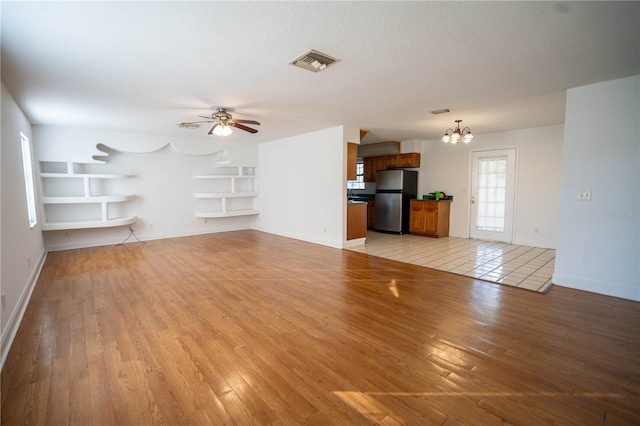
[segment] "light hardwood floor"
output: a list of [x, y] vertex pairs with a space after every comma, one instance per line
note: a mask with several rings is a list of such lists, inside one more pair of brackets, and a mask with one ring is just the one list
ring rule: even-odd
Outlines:
[[565, 424], [640, 424], [640, 303], [556, 287], [545, 295], [352, 252], [334, 249], [254, 231], [235, 232], [50, 253], [2, 373], [2, 425], [34, 424], [117, 425], [160, 424], [437, 424], [512, 425]]

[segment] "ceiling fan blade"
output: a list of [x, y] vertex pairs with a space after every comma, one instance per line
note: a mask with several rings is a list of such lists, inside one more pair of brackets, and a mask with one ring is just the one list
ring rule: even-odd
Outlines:
[[200, 116], [199, 114], [199, 117], [211, 120], [214, 118], [211, 116]]
[[249, 124], [256, 125], [260, 125], [260, 123], [256, 121], [252, 120], [247, 120], [237, 119], [232, 120], [235, 121], [237, 123]]
[[184, 124], [189, 124], [206, 123], [212, 123], [217, 121], [213, 120], [209, 119], [210, 120], [202, 121], [198, 121], [183, 123]]
[[231, 126], [248, 132], [253, 133], [257, 133], [258, 131], [249, 127], [243, 125], [234, 120], [234, 123], [228, 124]]
[[209, 135], [213, 134], [214, 129], [218, 126], [218, 123], [214, 124], [213, 126], [208, 133]]

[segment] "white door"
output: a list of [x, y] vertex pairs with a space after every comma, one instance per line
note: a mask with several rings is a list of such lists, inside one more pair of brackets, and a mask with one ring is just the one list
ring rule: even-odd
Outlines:
[[472, 152], [470, 214], [470, 237], [472, 238], [512, 243], [513, 219], [515, 192], [516, 160], [516, 149], [506, 149], [504, 150], [476, 151]]

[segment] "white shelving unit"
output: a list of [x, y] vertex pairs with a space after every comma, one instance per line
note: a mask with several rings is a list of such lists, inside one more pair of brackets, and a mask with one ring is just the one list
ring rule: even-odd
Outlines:
[[209, 209], [196, 211], [196, 217], [205, 218], [215, 218], [254, 215], [259, 214], [259, 210], [255, 208], [255, 200], [258, 195], [256, 188], [257, 173], [255, 167], [243, 166], [221, 166], [216, 168], [216, 173], [204, 175], [194, 175], [195, 180], [210, 181], [211, 192], [194, 192], [194, 198], [204, 200], [209, 200]]
[[[135, 223], [137, 219], [135, 216], [118, 217], [111, 217], [108, 204], [126, 202], [134, 199], [135, 195], [94, 195], [96, 182], [107, 179], [123, 179], [135, 177], [134, 175], [89, 173], [78, 172], [77, 169], [91, 163], [59, 162], [40, 161], [40, 176], [42, 183], [42, 191], [41, 202], [44, 207], [46, 219], [42, 227], [44, 231], [98, 228], [125, 226]], [[99, 205], [101, 210], [94, 210], [90, 208], [78, 208], [84, 205]], [[68, 181], [69, 179], [83, 182], [81, 188]], [[63, 179], [64, 184], [56, 183], [56, 179]], [[49, 209], [58, 208], [55, 213]], [[51, 192], [56, 194], [46, 195]]]

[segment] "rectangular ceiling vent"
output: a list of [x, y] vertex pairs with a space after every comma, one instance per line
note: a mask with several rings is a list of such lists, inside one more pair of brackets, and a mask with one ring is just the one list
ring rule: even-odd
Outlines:
[[311, 50], [291, 61], [289, 64], [298, 67], [314, 72], [317, 72], [326, 69], [328, 66], [340, 61], [340, 60], [320, 52], [313, 50]]

